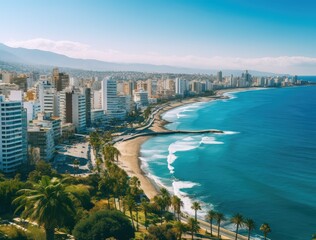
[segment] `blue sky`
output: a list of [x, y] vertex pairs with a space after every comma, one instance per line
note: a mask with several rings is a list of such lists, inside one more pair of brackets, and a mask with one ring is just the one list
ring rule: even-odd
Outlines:
[[0, 41], [14, 47], [24, 47], [55, 51], [72, 57], [91, 58], [117, 62], [136, 62], [216, 69], [252, 69], [277, 72], [285, 72], [303, 74], [316, 74], [316, 1], [310, 0], [291, 1], [279, 0], [125, 0], [56, 0], [52, 1], [44, 0], [12, 0], [0, 2], [1, 16], [0, 26], [1, 28]]

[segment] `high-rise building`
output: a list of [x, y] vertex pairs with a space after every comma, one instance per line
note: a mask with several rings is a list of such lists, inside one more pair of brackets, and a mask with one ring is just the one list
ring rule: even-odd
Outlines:
[[91, 126], [91, 88], [85, 88], [84, 87], [83, 92], [85, 96], [85, 103], [86, 119], [86, 126], [89, 127]]
[[22, 101], [12, 100], [6, 100], [4, 96], [0, 94], [0, 114], [1, 118], [0, 125], [0, 170], [6, 173], [11, 173], [16, 171], [20, 165], [26, 161], [27, 157], [26, 127], [26, 113], [22, 107]]
[[23, 103], [23, 107], [26, 109], [27, 113], [27, 122], [29, 122], [35, 119], [36, 119], [38, 113], [40, 113], [41, 109], [41, 107], [39, 101], [34, 101], [35, 100], [31, 101], [26, 101]]
[[81, 90], [68, 88], [60, 93], [60, 115], [62, 123], [70, 123], [74, 124], [75, 127], [77, 132], [80, 132], [85, 131], [86, 127], [86, 102], [85, 95], [80, 92], [80, 91]]
[[70, 79], [68, 74], [64, 73], [60, 73], [58, 69], [59, 68], [54, 68], [53, 71], [53, 84], [58, 93], [60, 91], [61, 91], [65, 89], [69, 86], [70, 82]]
[[220, 82], [222, 82], [223, 78], [222, 75], [222, 71], [218, 71], [220, 72], [217, 72], [217, 80]]
[[176, 78], [175, 81], [175, 94], [180, 95], [184, 95], [188, 89], [187, 88], [187, 81], [183, 79], [179, 78]]
[[123, 108], [118, 104], [119, 102], [117, 94], [117, 81], [111, 78], [104, 78], [102, 81], [101, 86], [101, 90], [102, 108], [105, 112], [108, 118], [124, 119], [126, 115], [126, 112], [124, 108]]
[[41, 110], [41, 112], [44, 112], [52, 114], [54, 116], [59, 116], [59, 95], [49, 82], [47, 80], [45, 81], [40, 81], [37, 87], [37, 97], [40, 104]]

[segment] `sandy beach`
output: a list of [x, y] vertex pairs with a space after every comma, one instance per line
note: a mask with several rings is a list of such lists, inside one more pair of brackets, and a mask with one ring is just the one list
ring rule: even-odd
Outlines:
[[[142, 144], [151, 137], [139, 137], [134, 139], [122, 142], [115, 143], [115, 145], [121, 153], [121, 155], [119, 158], [119, 166], [125, 170], [130, 176], [137, 176], [141, 183], [141, 187], [149, 199], [151, 199], [159, 193], [159, 187], [152, 180], [148, 178], [146, 174], [141, 168], [141, 161], [139, 158], [140, 148]], [[219, 97], [223, 96], [224, 93], [231, 92], [237, 92], [251, 90], [258, 90], [255, 88], [250, 88], [244, 89], [237, 88], [235, 89], [229, 89], [221, 90], [217, 91], [216, 96], [202, 97], [198, 97], [184, 100], [180, 102], [170, 102], [166, 107], [161, 110], [155, 115], [155, 119], [152, 125], [149, 129], [155, 132], [162, 131], [167, 130], [163, 127], [167, 122], [160, 117], [165, 112], [174, 108], [193, 103], [198, 102], [207, 102], [215, 100]]]

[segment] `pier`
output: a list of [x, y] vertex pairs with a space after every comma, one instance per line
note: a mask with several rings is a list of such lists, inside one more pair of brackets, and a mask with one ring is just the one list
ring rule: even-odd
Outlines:
[[115, 143], [121, 141], [126, 141], [134, 139], [139, 137], [148, 136], [168, 135], [173, 134], [198, 134], [217, 133], [224, 133], [224, 131], [220, 130], [213, 129], [209, 129], [207, 130], [194, 130], [190, 131], [186, 130], [172, 130], [160, 131], [156, 132], [152, 131], [136, 133], [132, 135], [130, 135], [120, 138], [118, 138], [114, 141], [112, 142]]

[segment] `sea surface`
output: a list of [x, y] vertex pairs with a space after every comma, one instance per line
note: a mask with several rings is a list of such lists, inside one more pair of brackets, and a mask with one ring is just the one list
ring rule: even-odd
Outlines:
[[[220, 100], [204, 103], [196, 103], [179, 107], [164, 114], [163, 118], [170, 122], [166, 127], [170, 129], [192, 130], [213, 129], [225, 130], [224, 134], [179, 134], [153, 137], [144, 143], [141, 148], [142, 167], [154, 181], [182, 198], [184, 202], [184, 209], [188, 214], [193, 214], [190, 207], [193, 201], [200, 201], [204, 209], [198, 213], [202, 220], [207, 210], [214, 209], [224, 213], [228, 219], [235, 213], [240, 213], [246, 218], [252, 218], [256, 223], [258, 229], [263, 222], [269, 223], [272, 231], [267, 237], [274, 240], [309, 240], [316, 231], [316, 85], [306, 87], [297, 87], [257, 90], [226, 94], [232, 97], [228, 100]], [[236, 228], [227, 221], [222, 226], [232, 230]], [[255, 234], [262, 234], [257, 230], [253, 233], [254, 239], [261, 239]]]

